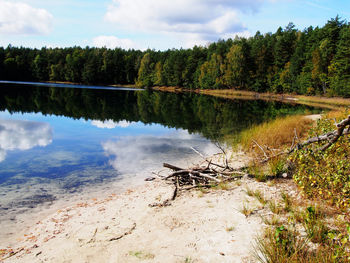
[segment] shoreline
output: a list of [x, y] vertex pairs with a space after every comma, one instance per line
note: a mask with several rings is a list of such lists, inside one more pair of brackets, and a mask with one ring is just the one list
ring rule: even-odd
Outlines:
[[304, 95], [286, 94], [264, 93], [260, 93], [251, 91], [230, 89], [189, 89], [178, 87], [157, 86], [150, 88], [158, 91], [179, 93], [184, 92], [190, 92], [224, 98], [229, 99], [261, 100], [270, 101], [279, 101], [287, 103], [294, 103], [317, 107], [327, 108], [332, 110], [350, 106], [350, 99], [339, 97], [333, 97], [311, 96]]
[[[270, 186], [266, 183], [260, 183], [253, 179], [245, 178], [229, 183], [228, 189], [211, 189], [207, 191], [194, 190], [182, 192], [169, 206], [152, 208], [149, 204], [160, 203], [172, 196], [172, 186], [159, 179], [127, 190], [121, 194], [112, 194], [100, 199], [92, 199], [61, 209], [39, 221], [33, 226], [19, 239], [13, 247], [2, 248], [1, 254], [3, 262], [136, 262], [142, 260], [146, 262], [192, 262], [255, 262], [252, 256], [252, 250], [255, 238], [260, 234], [264, 227], [262, 216], [269, 215], [270, 211], [264, 207], [252, 197], [247, 196], [246, 189], [257, 189], [269, 197], [277, 196], [283, 187], [287, 187], [289, 192], [291, 188], [297, 193], [294, 185], [290, 184], [290, 180], [283, 180], [282, 185]], [[234, 166], [240, 166], [247, 161], [246, 156], [237, 154], [230, 163]], [[252, 211], [251, 216], [245, 216], [241, 210], [247, 205]]]

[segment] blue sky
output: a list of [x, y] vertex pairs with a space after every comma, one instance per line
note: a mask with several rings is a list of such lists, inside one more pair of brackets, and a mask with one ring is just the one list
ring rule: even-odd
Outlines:
[[294, 22], [297, 28], [302, 29], [309, 26], [323, 26], [330, 18], [334, 18], [337, 14], [348, 21], [350, 16], [350, 0], [197, 0], [62, 0], [0, 0], [0, 46], [6, 47], [9, 43], [14, 46], [37, 47], [97, 46], [143, 49], [149, 48], [162, 50], [170, 48], [189, 48], [195, 45], [204, 45], [222, 39], [233, 38], [237, 36], [253, 36], [257, 30], [263, 33], [276, 31], [279, 26], [285, 27], [289, 22]]

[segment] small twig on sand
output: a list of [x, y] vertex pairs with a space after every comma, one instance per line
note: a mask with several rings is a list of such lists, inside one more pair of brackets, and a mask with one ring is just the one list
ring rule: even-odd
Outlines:
[[115, 241], [120, 239], [127, 235], [130, 235], [136, 228], [136, 223], [133, 223], [133, 225], [129, 230], [118, 236], [110, 239], [107, 241]]

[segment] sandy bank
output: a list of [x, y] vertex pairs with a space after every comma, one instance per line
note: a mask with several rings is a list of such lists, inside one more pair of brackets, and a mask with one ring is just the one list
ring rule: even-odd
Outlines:
[[[120, 195], [111, 195], [101, 200], [93, 199], [88, 202], [80, 203], [58, 211], [37, 223], [11, 247], [2, 249], [1, 255], [5, 262], [158, 262], [255, 262], [251, 254], [255, 238], [264, 227], [261, 217], [270, 213], [267, 209], [262, 207], [257, 200], [245, 194], [247, 187], [251, 189], [260, 189], [267, 197], [272, 198], [278, 194], [284, 186], [291, 188], [290, 184], [280, 184], [270, 187], [265, 183], [260, 183], [248, 178], [229, 183], [229, 190], [217, 190], [213, 189], [206, 193], [196, 190], [181, 193], [171, 205], [166, 207], [151, 207], [150, 204], [158, 203], [170, 197], [172, 193], [172, 186], [160, 180], [146, 183], [142, 186], [127, 191]], [[244, 205], [254, 213], [247, 217], [241, 212]]]

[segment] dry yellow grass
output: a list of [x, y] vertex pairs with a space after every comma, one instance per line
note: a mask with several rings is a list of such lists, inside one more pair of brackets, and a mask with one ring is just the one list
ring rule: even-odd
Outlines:
[[349, 98], [333, 97], [327, 97], [311, 96], [307, 96], [299, 95], [295, 97], [301, 101], [317, 103], [327, 104], [339, 106], [339, 107], [350, 106], [350, 100]]
[[231, 99], [239, 98], [242, 99], [252, 99], [273, 100], [290, 102], [318, 107], [333, 109], [341, 107], [350, 106], [350, 98], [331, 97], [309, 96], [301, 95], [285, 94], [263, 93], [259, 93], [251, 91], [240, 90], [228, 89], [224, 89], [222, 90], [196, 90], [196, 92], [209, 95]]
[[267, 146], [276, 149], [291, 145], [296, 132], [298, 138], [302, 138], [305, 134], [313, 121], [301, 115], [296, 115], [292, 116], [278, 118], [272, 121], [261, 124], [244, 131], [240, 135], [240, 142], [244, 149], [248, 150], [257, 147], [254, 142], [255, 141], [262, 146]]
[[339, 109], [327, 112], [328, 113], [324, 114], [324, 118], [331, 119], [342, 119], [346, 118], [347, 114], [348, 115], [349, 112], [350, 111], [345, 108], [339, 108]]

